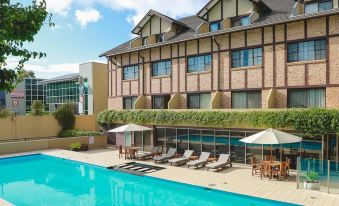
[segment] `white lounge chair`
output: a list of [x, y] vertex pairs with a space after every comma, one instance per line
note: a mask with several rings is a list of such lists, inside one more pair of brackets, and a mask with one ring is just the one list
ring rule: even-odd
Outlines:
[[220, 155], [217, 161], [212, 163], [210, 163], [206, 165], [207, 169], [207, 171], [210, 169], [216, 169], [214, 170], [219, 171], [223, 169], [228, 165], [230, 165], [232, 167], [231, 159], [230, 158], [230, 154], [220, 154]]
[[189, 159], [192, 155], [194, 151], [192, 150], [186, 150], [183, 155], [182, 157], [169, 160], [169, 161], [171, 164], [171, 165], [175, 164], [173, 165], [180, 165], [184, 164], [189, 161]]
[[153, 159], [155, 163], [160, 162], [165, 162], [172, 158], [173, 158], [176, 153], [176, 149], [174, 148], [169, 148], [168, 152], [166, 154], [159, 156], [157, 156], [153, 157]]
[[145, 153], [138, 156], [137, 155], [137, 160], [145, 160], [149, 158], [150, 159], [154, 157], [156, 155], [157, 155], [160, 149], [160, 147], [158, 146], [154, 147], [153, 147], [150, 153]]
[[187, 164], [188, 168], [190, 167], [194, 167], [199, 168], [199, 166], [203, 166], [207, 163], [208, 157], [209, 159], [210, 153], [208, 152], [202, 152], [198, 160], [191, 161], [186, 163], [186, 166]]

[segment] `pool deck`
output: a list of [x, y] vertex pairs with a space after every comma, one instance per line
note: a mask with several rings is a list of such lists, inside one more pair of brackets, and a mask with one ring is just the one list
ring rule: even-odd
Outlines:
[[[188, 168], [184, 166], [180, 167], [171, 166], [168, 164], [157, 164], [155, 165], [167, 168], [147, 175], [150, 176], [199, 186], [247, 195], [291, 203], [309, 206], [337, 206], [339, 202], [339, 194], [329, 194], [321, 192], [296, 189], [295, 177], [290, 178], [285, 181], [269, 180], [265, 177], [262, 181], [259, 176], [252, 177], [250, 168], [239, 165], [235, 165], [231, 168], [228, 168], [223, 171], [218, 173], [201, 169], [197, 170]], [[0, 155], [0, 158], [26, 154], [30, 154], [41, 153], [62, 158], [93, 164], [106, 167], [128, 162], [132, 162], [129, 160], [119, 159], [117, 151], [107, 149], [102, 150], [97, 150], [81, 153], [64, 150], [55, 150], [41, 151], [9, 155]], [[141, 163], [154, 165], [153, 161], [144, 161]], [[2, 203], [0, 198], [0, 205], [6, 206], [11, 204]]]

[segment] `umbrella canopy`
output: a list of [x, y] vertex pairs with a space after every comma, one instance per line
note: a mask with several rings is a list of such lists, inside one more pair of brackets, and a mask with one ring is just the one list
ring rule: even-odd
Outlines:
[[131, 132], [148, 131], [153, 129], [151, 128], [150, 128], [134, 124], [129, 124], [113, 129], [112, 129], [107, 132], [116, 133]]
[[282, 132], [271, 128], [256, 134], [250, 136], [240, 140], [241, 142], [255, 144], [261, 144], [266, 145], [266, 144], [270, 145], [281, 144], [285, 144], [292, 143], [301, 142], [302, 138], [288, 133]]

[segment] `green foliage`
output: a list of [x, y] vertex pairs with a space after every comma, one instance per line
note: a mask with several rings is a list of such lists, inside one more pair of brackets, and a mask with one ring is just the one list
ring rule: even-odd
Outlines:
[[[32, 76], [32, 73], [23, 70], [24, 64], [31, 59], [41, 58], [47, 56], [44, 53], [33, 51], [24, 48], [25, 43], [34, 41], [34, 37], [43, 26], [47, 19], [49, 26], [54, 26], [51, 22], [51, 16], [47, 11], [45, 0], [32, 0], [32, 5], [25, 6], [20, 3], [13, 3], [9, 0], [0, 0], [0, 90], [9, 92], [28, 75]], [[14, 68], [8, 68], [6, 62], [9, 56], [17, 59], [18, 65]]]
[[311, 171], [306, 174], [305, 175], [306, 178], [309, 183], [317, 183], [319, 180], [319, 173], [315, 171]]
[[31, 106], [31, 115], [36, 116], [43, 116], [45, 113], [44, 106], [42, 102], [43, 101], [37, 100], [33, 101], [33, 102]]
[[6, 118], [10, 117], [14, 115], [14, 113], [7, 110], [0, 110], [0, 120], [2, 118]]
[[97, 131], [87, 131], [71, 129], [69, 130], [62, 131], [58, 133], [58, 137], [63, 137], [61, 138], [68, 137], [76, 137], [91, 136], [95, 136], [102, 135], [102, 133]]
[[294, 109], [287, 109], [285, 110], [256, 111], [242, 112], [236, 111], [232, 112], [216, 111], [194, 111], [146, 110], [139, 110], [135, 111], [129, 110], [113, 111], [104, 111], [99, 114], [97, 119], [99, 124], [122, 123], [131, 123], [151, 125], [182, 126], [187, 126], [229, 128], [265, 128], [288, 129], [295, 130], [305, 134], [313, 136], [339, 132], [339, 110], [323, 109], [302, 109], [298, 110]]
[[73, 143], [70, 145], [70, 149], [73, 151], [80, 151], [81, 147], [81, 144], [79, 143]]
[[75, 125], [74, 104], [70, 103], [69, 103], [68, 103], [61, 105], [53, 114], [54, 117], [58, 122], [62, 129], [62, 131], [66, 130], [73, 129]]

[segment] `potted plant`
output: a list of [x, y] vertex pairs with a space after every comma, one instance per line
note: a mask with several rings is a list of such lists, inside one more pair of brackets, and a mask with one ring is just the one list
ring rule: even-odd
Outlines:
[[73, 151], [79, 152], [81, 148], [81, 144], [79, 143], [72, 143], [70, 146], [70, 150]]
[[305, 176], [307, 179], [304, 183], [304, 189], [309, 190], [320, 190], [319, 173], [315, 171], [310, 171], [310, 172], [305, 175]]

